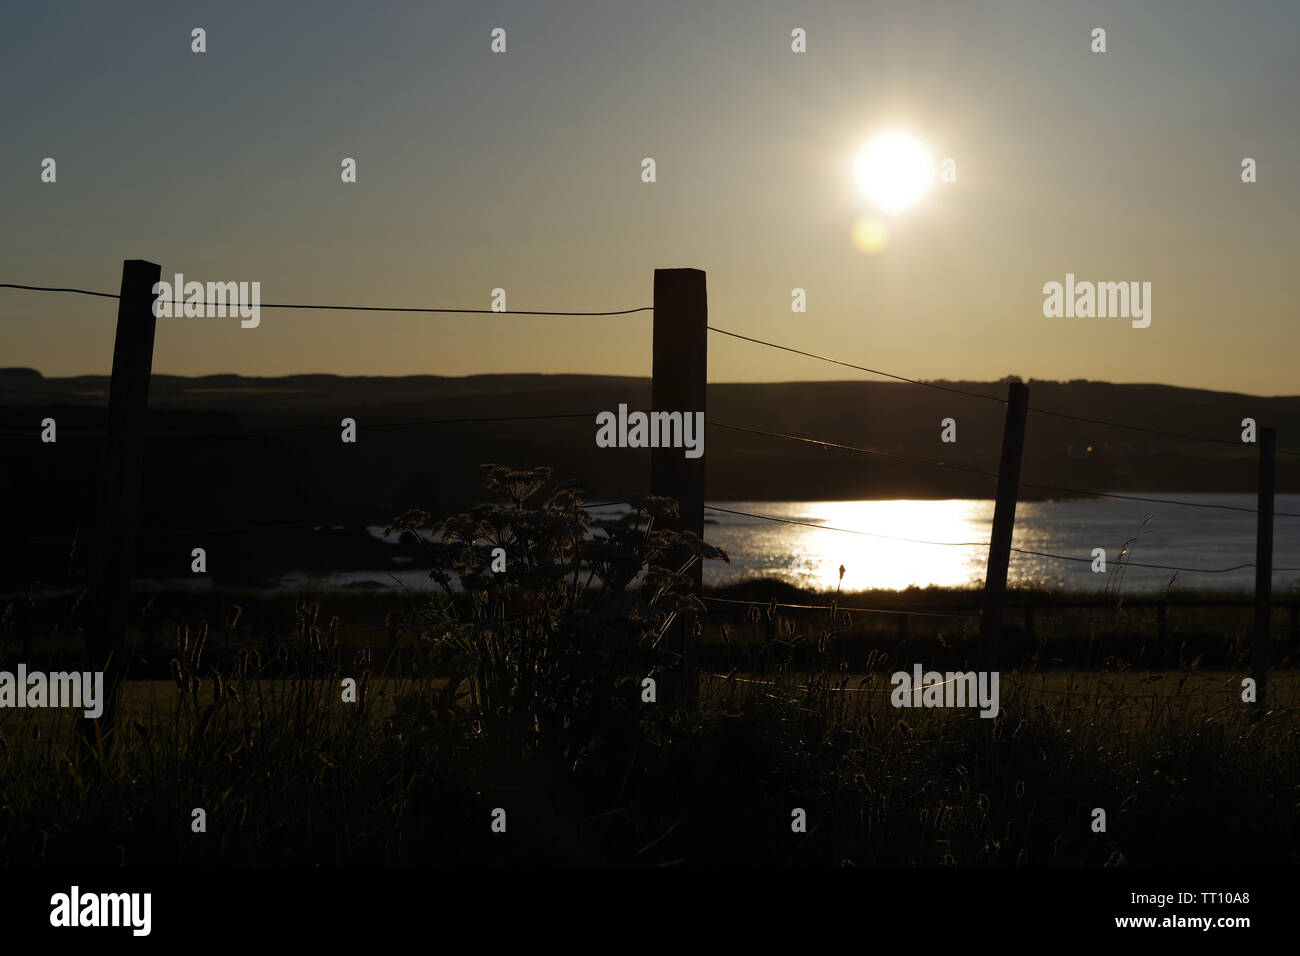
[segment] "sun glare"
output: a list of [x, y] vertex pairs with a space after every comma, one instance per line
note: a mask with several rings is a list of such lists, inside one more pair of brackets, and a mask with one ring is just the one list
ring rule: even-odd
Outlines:
[[854, 175], [858, 187], [867, 200], [885, 213], [896, 214], [915, 204], [929, 191], [935, 176], [935, 166], [927, 148], [914, 137], [904, 131], [890, 131], [878, 135], [868, 142], [854, 161]]

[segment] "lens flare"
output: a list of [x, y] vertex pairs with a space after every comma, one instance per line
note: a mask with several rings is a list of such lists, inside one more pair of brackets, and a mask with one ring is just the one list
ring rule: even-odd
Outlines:
[[880, 218], [873, 216], [866, 216], [857, 220], [852, 226], [852, 240], [855, 246], [862, 252], [869, 255], [874, 255], [882, 251], [888, 243], [889, 237], [889, 230], [887, 224]]

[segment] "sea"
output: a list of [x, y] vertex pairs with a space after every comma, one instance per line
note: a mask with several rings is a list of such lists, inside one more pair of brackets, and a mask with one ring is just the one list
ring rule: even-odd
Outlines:
[[[988, 499], [900, 500], [840, 501], [713, 501], [706, 510], [705, 540], [727, 552], [728, 562], [710, 561], [705, 564], [704, 584], [722, 586], [749, 579], [772, 578], [805, 588], [848, 591], [980, 586], [984, 578], [995, 503]], [[1157, 500], [1075, 499], [1019, 502], [1016, 510], [1008, 584], [1075, 592], [1115, 592], [1142, 594], [1209, 590], [1248, 593], [1254, 589], [1257, 519], [1253, 494], [1183, 494], [1176, 497], [1152, 492], [1122, 492], [1126, 495]], [[1300, 593], [1300, 494], [1277, 495], [1274, 520], [1273, 585], [1275, 595]], [[289, 575], [279, 582], [284, 588], [386, 586], [419, 589], [431, 587], [427, 572], [409, 558], [390, 569], [319, 576]], [[626, 505], [592, 508], [593, 517], [612, 517], [626, 511]], [[368, 532], [383, 539], [383, 527], [374, 526]]]

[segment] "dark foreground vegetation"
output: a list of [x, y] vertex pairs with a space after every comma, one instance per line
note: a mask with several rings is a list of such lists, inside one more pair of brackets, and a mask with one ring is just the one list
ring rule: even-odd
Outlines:
[[[1288, 622], [1280, 621], [1268, 709], [1241, 703], [1245, 626], [1239, 613], [1179, 606], [1160, 629], [1148, 607], [1012, 615], [1005, 637], [999, 715], [891, 707], [889, 673], [903, 668], [958, 669], [971, 657], [972, 620], [849, 610], [868, 598], [810, 597], [750, 584], [703, 604], [689, 593], [689, 561], [726, 558], [694, 537], [669, 531], [673, 503], [647, 497], [629, 515], [591, 530], [581, 488], [550, 483], [548, 472], [488, 468], [488, 487], [507, 503], [440, 520], [408, 512], [392, 527], [441, 533], [418, 547], [444, 590], [394, 599], [374, 622], [374, 595], [333, 596], [324, 603], [278, 598], [224, 603], [219, 613], [142, 615], [117, 725], [91, 753], [77, 749], [69, 711], [0, 710], [0, 862], [11, 865], [398, 864], [1142, 865], [1300, 863], [1300, 740], [1295, 663]], [[0, 632], [0, 670], [22, 661], [74, 667], [77, 607], [45, 611], [9, 601]], [[669, 634], [681, 618], [704, 622], [701, 706], [689, 715], [646, 700], [643, 679], [675, 665]], [[931, 614], [969, 604], [961, 594], [927, 596]], [[491, 571], [496, 547], [505, 548], [507, 571]], [[191, 830], [195, 808], [206, 811], [206, 833]], [[1106, 810], [1106, 832], [1092, 830], [1094, 808]], [[807, 832], [791, 832], [796, 809], [806, 812]], [[356, 702], [343, 702], [344, 679], [356, 680]], [[506, 832], [491, 827], [496, 809], [505, 810]], [[194, 607], [223, 599], [196, 595]]]

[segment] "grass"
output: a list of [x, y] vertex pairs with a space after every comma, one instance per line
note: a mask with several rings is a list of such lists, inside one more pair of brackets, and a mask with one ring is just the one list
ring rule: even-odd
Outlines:
[[[703, 678], [701, 711], [691, 719], [653, 717], [600, 740], [565, 767], [497, 751], [464, 711], [437, 708], [448, 680], [432, 675], [371, 679], [363, 706], [340, 702], [341, 664], [324, 677], [270, 676], [271, 660], [262, 673], [231, 674], [193, 690], [171, 681], [135, 681], [124, 687], [119, 744], [78, 765], [68, 712], [11, 710], [0, 715], [0, 857], [15, 865], [478, 863], [620, 863], [934, 865], [1296, 863], [1300, 833], [1296, 673], [1276, 674], [1269, 718], [1253, 723], [1235, 688], [1236, 672], [1008, 674], [996, 721], [942, 710], [894, 710], [887, 696], [887, 674], [773, 671]], [[508, 809], [510, 838], [492, 839], [488, 815], [495, 806]], [[788, 821], [795, 806], [808, 811], [809, 833], [792, 835]], [[1107, 833], [1090, 831], [1092, 808], [1107, 810]], [[206, 809], [208, 832], [191, 832], [191, 810]]]
[[[766, 602], [831, 603], [835, 595], [794, 602], [788, 590], [754, 583], [728, 593], [750, 604], [701, 606], [684, 591], [689, 579], [657, 569], [646, 586], [629, 586], [651, 558], [675, 568], [714, 554], [688, 537], [654, 527], [672, 513], [654, 500], [584, 544], [580, 502], [560, 494], [542, 509], [523, 506], [541, 483], [538, 474], [497, 471], [514, 504], [448, 519], [429, 562], [466, 580], [466, 590], [429, 599], [342, 596], [335, 602], [193, 595], [207, 626], [178, 598], [152, 594], [149, 605], [166, 611], [131, 635], [131, 670], [115, 728], [93, 750], [79, 750], [68, 711], [0, 710], [0, 862], [10, 865], [467, 864], [1070, 866], [1300, 863], [1300, 679], [1283, 621], [1268, 707], [1241, 702], [1249, 620], [1238, 610], [1180, 608], [1162, 640], [1134, 608], [1088, 609], [1073, 620], [1045, 609], [1033, 627], [1005, 628], [998, 717], [983, 720], [970, 710], [896, 709], [889, 704], [889, 673], [919, 662], [928, 670], [958, 670], [973, 652], [970, 620], [777, 608]], [[26, 622], [12, 604], [3, 619], [0, 664], [76, 666], [73, 610], [31, 607]], [[642, 678], [677, 667], [670, 648], [684, 616], [702, 615], [701, 706], [690, 714], [645, 699]], [[870, 595], [901, 607], [957, 605], [969, 595]], [[497, 576], [482, 572], [493, 546], [510, 550], [511, 572]], [[498, 807], [507, 811], [506, 835], [489, 827]], [[342, 700], [347, 678], [359, 684], [356, 703]], [[794, 811], [806, 812], [807, 832], [792, 832]], [[206, 831], [193, 830], [194, 809], [206, 812]], [[1105, 831], [1092, 827], [1096, 809], [1105, 811]]]

